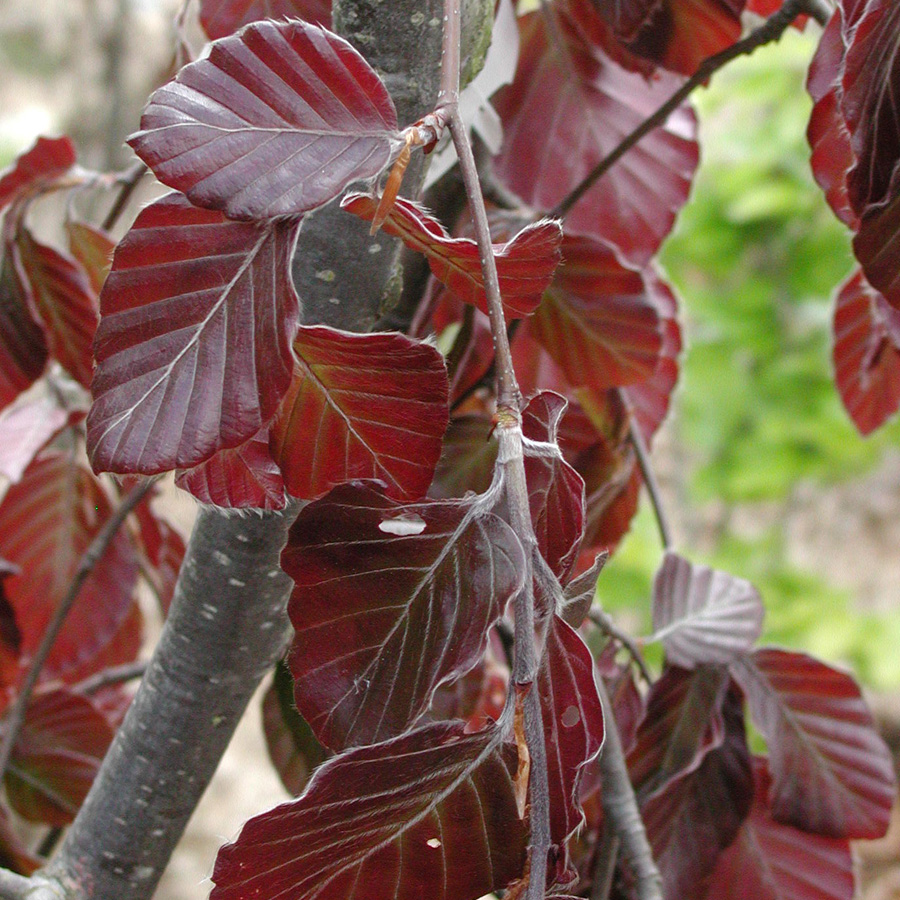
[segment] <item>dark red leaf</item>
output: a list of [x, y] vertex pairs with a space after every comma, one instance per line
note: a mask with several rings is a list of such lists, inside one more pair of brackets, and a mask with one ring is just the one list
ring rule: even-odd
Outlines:
[[582, 769], [599, 752], [603, 739], [604, 725], [602, 708], [594, 680], [593, 659], [581, 636], [560, 618], [555, 615], [548, 631], [545, 655], [537, 681], [547, 748], [550, 800], [551, 838], [559, 846], [582, 824], [583, 817], [579, 800], [579, 784]]
[[273, 899], [288, 896], [297, 900], [359, 900], [364, 897], [385, 900], [452, 900], [481, 897], [522, 875], [528, 830], [517, 814], [513, 783], [517, 757], [515, 747], [502, 741], [496, 729], [467, 735], [461, 723], [433, 724], [383, 744], [356, 749], [324, 764], [315, 774], [304, 796], [249, 821], [235, 843], [222, 847], [215, 865], [211, 900]]
[[612, 27], [617, 37], [626, 43], [633, 40], [641, 29], [657, 12], [661, 6], [662, 0], [592, 0], [593, 4], [604, 18]]
[[16, 812], [30, 820], [56, 826], [69, 824], [83, 801], [112, 739], [113, 731], [106, 719], [88, 699], [65, 688], [54, 688], [35, 695], [28, 708], [23, 728], [15, 745], [5, 780], [7, 795]]
[[[143, 644], [144, 632], [144, 617], [139, 602], [133, 599], [122, 622], [114, 633], [105, 641], [101, 650], [97, 653], [84, 659], [82, 663], [64, 671], [64, 679], [67, 684], [76, 686], [81, 682], [109, 668], [133, 663], [138, 659]], [[130, 696], [120, 690], [120, 686], [114, 684], [110, 690], [90, 695], [93, 702], [107, 717], [114, 727], [118, 727], [130, 701]]]
[[186, 194], [194, 204], [224, 211], [232, 219], [258, 219], [299, 215], [333, 200], [350, 182], [377, 176], [400, 147], [396, 113], [387, 90], [361, 55], [345, 40], [312, 24], [296, 21], [253, 23], [239, 33], [216, 42], [209, 57], [185, 66], [175, 79], [154, 92], [141, 120], [142, 129], [128, 141], [162, 182]]
[[667, 552], [655, 580], [652, 605], [654, 638], [662, 641], [668, 661], [677, 666], [692, 668], [699, 664], [726, 664], [751, 648], [761, 634], [764, 610], [760, 594], [751, 583], [722, 571], [695, 564], [673, 552]]
[[97, 367], [93, 384], [94, 404], [88, 419], [88, 444], [95, 469], [131, 473], [153, 473], [198, 465], [218, 450], [236, 447], [250, 439], [272, 418], [291, 381], [294, 362], [291, 346], [299, 316], [299, 302], [291, 281], [290, 266], [298, 225], [290, 222], [258, 225], [230, 221], [219, 213], [194, 208], [180, 194], [170, 194], [143, 211], [119, 246], [101, 297], [101, 320], [95, 343]]
[[877, 429], [900, 409], [900, 311], [889, 306], [884, 297], [870, 286], [861, 272], [857, 272], [846, 282], [837, 295], [833, 325], [834, 333], [833, 359], [836, 384], [845, 408], [861, 433], [865, 435]]
[[768, 745], [773, 782], [770, 797], [772, 816], [777, 820], [825, 836], [849, 838], [873, 838], [882, 836], [887, 827], [896, 790], [890, 753], [878, 733], [858, 686], [848, 675], [803, 654], [765, 647], [731, 666], [746, 695], [750, 713]]
[[595, 598], [597, 582], [601, 571], [610, 555], [604, 552], [596, 555], [594, 562], [588, 569], [572, 580], [566, 585], [564, 593], [565, 603], [560, 613], [561, 617], [574, 628], [580, 627], [587, 615]]
[[377, 478], [384, 481], [391, 496], [410, 499], [424, 496], [432, 479], [448, 417], [446, 370], [440, 353], [433, 347], [396, 333], [352, 334], [321, 326], [300, 327], [293, 345], [297, 363], [294, 377], [272, 429], [271, 453], [283, 472], [287, 491], [295, 497], [314, 500], [332, 487], [350, 479]]
[[864, 271], [866, 278], [873, 287], [882, 293], [885, 299], [896, 309], [900, 309], [900, 237], [900, 178], [898, 178], [898, 189], [893, 194], [889, 202], [882, 206], [871, 207], [859, 222], [859, 230], [853, 241], [854, 252]]
[[214, 40], [230, 35], [246, 24], [263, 19], [299, 18], [329, 27], [331, 22], [331, 0], [201, 0], [199, 13], [201, 25], [210, 39]]
[[248, 441], [235, 448], [222, 450], [200, 465], [179, 473], [176, 477], [176, 484], [202, 502], [225, 508], [283, 509], [286, 502], [284, 479], [278, 465], [272, 457], [269, 447], [269, 427], [263, 429]]
[[469, 415], [452, 419], [444, 437], [441, 456], [436, 467], [434, 480], [429, 491], [429, 496], [439, 499], [464, 496], [466, 492], [483, 493], [491, 485], [498, 448], [497, 442], [493, 435], [495, 424], [491, 417], [484, 415]]
[[[613, 60], [601, 46], [586, 38], [590, 28], [609, 29], [585, 0], [575, 0], [567, 6], [550, 6], [551, 26], [541, 10], [520, 18], [521, 48], [515, 81], [498, 98], [497, 107], [503, 121], [505, 138], [496, 166], [497, 175], [532, 208], [550, 211], [625, 137], [676, 90], [681, 79], [663, 72], [650, 80]], [[566, 218], [566, 231], [608, 240], [629, 260], [641, 266], [655, 253], [686, 199], [698, 158], [694, 115], [684, 106], [629, 153], [576, 204]], [[590, 19], [588, 26], [575, 19]]]
[[795, 900], [852, 900], [855, 895], [853, 860], [849, 843], [846, 839], [827, 838], [775, 822], [771, 817], [768, 807], [771, 780], [765, 759], [757, 757], [752, 762], [756, 787], [753, 805], [734, 842], [720, 857], [711, 879], [706, 897], [710, 900]]
[[36, 310], [42, 321], [50, 353], [71, 375], [85, 387], [90, 387], [93, 367], [92, 343], [98, 320], [97, 298], [85, 272], [74, 260], [35, 240], [29, 231], [24, 227], [19, 230], [16, 238], [21, 268], [30, 297], [30, 306]]
[[658, 365], [662, 348], [661, 320], [655, 303], [648, 295], [646, 282], [640, 273], [621, 264], [610, 247], [593, 239], [567, 237], [563, 244], [564, 265], [560, 268], [536, 313], [528, 323], [528, 332], [540, 343], [561, 369], [571, 387], [584, 385], [601, 392], [608, 388], [637, 383], [651, 376]]
[[282, 662], [276, 666], [273, 682], [266, 691], [262, 703], [263, 730], [270, 758], [285, 788], [296, 797], [300, 794], [311, 777], [313, 770], [327, 758], [328, 754], [316, 738], [308, 724], [298, 712], [294, 704], [293, 681], [288, 667]]
[[[415, 203], [398, 197], [382, 227], [384, 231], [400, 238], [411, 248], [426, 255], [432, 273], [460, 299], [477, 307], [484, 313], [488, 312], [478, 246], [471, 238], [451, 237], [440, 223]], [[506, 320], [528, 317], [536, 308], [560, 261], [561, 227], [557, 221], [544, 220], [527, 226], [505, 243], [493, 245]], [[378, 201], [369, 195], [356, 193], [347, 196], [341, 203], [343, 208], [368, 221], [373, 221]]]
[[10, 167], [0, 172], [0, 209], [21, 199], [31, 193], [55, 182], [76, 164], [75, 148], [71, 140], [66, 136], [58, 138], [39, 137], [31, 148], [20, 155]]
[[751, 807], [754, 787], [751, 759], [746, 741], [742, 703], [739, 691], [732, 689], [725, 695], [722, 710], [722, 733], [720, 739], [698, 759], [697, 764], [668, 783], [644, 802], [641, 809], [651, 846], [662, 876], [664, 897], [700, 898], [722, 852], [735, 838]]
[[68, 219], [65, 224], [71, 252], [73, 256], [83, 268], [95, 293], [99, 295], [111, 266], [116, 243], [108, 233], [83, 222]]
[[31, 851], [11, 823], [9, 815], [5, 809], [0, 809], [0, 866], [22, 875], [29, 876], [47, 862]]
[[168, 612], [172, 600], [177, 579], [186, 550], [183, 538], [170, 524], [153, 512], [148, 499], [136, 508], [135, 514], [138, 524], [138, 534], [140, 545], [144, 558], [141, 563], [141, 571], [156, 596], [164, 615]]
[[526, 480], [528, 485], [531, 517], [540, 552], [558, 579], [563, 582], [567, 581], [576, 560], [585, 524], [585, 502], [584, 483], [581, 477], [563, 457], [557, 443], [558, 427], [567, 405], [566, 399], [552, 392], [544, 392], [531, 399], [522, 416], [523, 434], [527, 441], [538, 442], [539, 446], [527, 443], [524, 447]]
[[[68, 590], [84, 552], [112, 512], [111, 504], [97, 479], [90, 472], [74, 463], [67, 454], [47, 454], [29, 466], [20, 483], [11, 487], [0, 505], [0, 556], [19, 566], [23, 572], [6, 580], [5, 588], [22, 634], [23, 661], [27, 661], [36, 650], [54, 609]], [[66, 677], [69, 672], [81, 670], [100, 654], [118, 632], [130, 614], [138, 564], [129, 535], [121, 530], [84, 584], [43, 670], [46, 676]]]
[[0, 410], [10, 404], [42, 374], [48, 358], [47, 342], [42, 329], [29, 308], [26, 294], [18, 267], [18, 253], [14, 244], [8, 242], [0, 263]]
[[295, 679], [297, 706], [323, 744], [335, 749], [387, 739], [407, 729], [427, 708], [438, 684], [458, 678], [474, 665], [483, 652], [488, 629], [520, 586], [524, 565], [523, 550], [511, 529], [490, 511], [489, 497], [471, 497], [457, 501], [430, 501], [403, 505], [370, 484], [353, 483], [341, 486], [303, 510], [291, 530], [281, 566], [296, 582], [288, 610], [296, 633], [289, 662]]

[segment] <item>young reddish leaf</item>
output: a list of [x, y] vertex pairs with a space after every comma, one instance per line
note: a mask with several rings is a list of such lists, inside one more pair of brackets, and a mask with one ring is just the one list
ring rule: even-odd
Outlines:
[[19, 231], [16, 238], [21, 268], [33, 307], [41, 317], [50, 353], [71, 375], [85, 387], [90, 387], [93, 367], [92, 343], [99, 319], [96, 296], [84, 271], [75, 261], [52, 248], [36, 241], [24, 226]]
[[384, 85], [362, 57], [347, 41], [317, 26], [296, 20], [253, 23], [236, 35], [215, 42], [210, 56], [184, 67], [175, 79], [154, 92], [141, 120], [142, 129], [128, 141], [162, 182], [184, 193], [194, 204], [220, 210], [235, 219], [259, 219], [300, 215], [332, 200], [351, 182], [375, 177], [389, 162], [400, 145], [395, 108]]
[[135, 509], [135, 515], [138, 525], [138, 537], [142, 553], [141, 572], [156, 596], [164, 615], [167, 614], [172, 600], [177, 579], [186, 550], [183, 538], [171, 525], [152, 511], [149, 498]]
[[263, 697], [262, 706], [263, 728], [269, 756], [285, 788], [294, 796], [298, 796], [307, 784], [315, 768], [327, 759], [328, 753], [317, 740], [309, 725], [298, 712], [294, 704], [293, 682], [289, 669], [281, 661], [275, 668], [273, 681]]
[[658, 364], [662, 347], [661, 320], [655, 304], [648, 296], [646, 282], [640, 273], [621, 264], [609, 246], [592, 239], [567, 237], [563, 244], [564, 265], [559, 270], [537, 311], [528, 324], [528, 333], [538, 341], [558, 365], [572, 387], [584, 385], [598, 391], [642, 381], [652, 375]]
[[721, 735], [716, 744], [702, 754], [694, 765], [649, 797], [642, 805], [641, 810], [650, 843], [662, 876], [664, 897], [701, 897], [721, 854], [734, 840], [751, 807], [754, 787], [751, 759], [746, 741], [744, 719], [739, 691], [732, 688], [723, 698]]
[[597, 583], [600, 574], [609, 557], [608, 553], [604, 552], [596, 555], [594, 562], [588, 569], [567, 584], [564, 591], [565, 604], [560, 612], [561, 617], [574, 628], [580, 627], [587, 615], [595, 599]]
[[772, 818], [768, 807], [771, 779], [765, 759], [757, 757], [753, 760], [755, 790], [753, 805], [734, 842], [721, 855], [711, 878], [706, 896], [710, 900], [745, 900], [748, 896], [758, 900], [852, 900], [855, 896], [853, 861], [849, 840], [836, 838], [828, 838], [775, 822]]
[[49, 185], [56, 181], [73, 167], [76, 162], [75, 148], [71, 140], [66, 136], [58, 138], [39, 137], [33, 146], [18, 157], [10, 167], [0, 172], [0, 210], [33, 192]]
[[352, 334], [321, 326], [300, 327], [293, 344], [297, 361], [294, 378], [272, 428], [271, 453], [282, 470], [288, 494], [304, 499], [315, 499], [346, 480], [375, 477], [384, 481], [391, 496], [410, 499], [425, 495], [441, 451], [441, 441], [448, 419], [446, 370], [440, 353], [433, 347], [396, 333]]
[[93, 384], [94, 404], [88, 418], [88, 446], [96, 470], [148, 474], [200, 464], [218, 450], [236, 447], [251, 438], [271, 419], [290, 383], [294, 362], [291, 346], [300, 314], [289, 267], [299, 225], [292, 222], [258, 225], [230, 221], [219, 213], [197, 209], [179, 194], [169, 194], [144, 210], [118, 248], [101, 297], [102, 316], [95, 343], [97, 366]]
[[211, 40], [225, 37], [235, 32], [248, 23], [264, 19], [299, 18], [329, 27], [331, 22], [331, 0], [201, 0], [199, 14], [202, 27]]
[[[36, 650], [54, 610], [67, 591], [87, 547], [112, 513], [111, 503], [96, 478], [66, 455], [49, 453], [30, 465], [20, 483], [11, 487], [0, 505], [0, 556], [21, 567], [21, 574], [7, 578], [5, 588], [22, 634], [22, 658], [27, 661]], [[67, 672], [81, 668], [103, 651], [130, 614], [137, 567], [133, 545], [127, 533], [120, 531], [83, 585], [77, 601], [53, 647], [44, 670], [46, 676], [66, 677]]]
[[0, 809], [0, 865], [4, 868], [22, 875], [29, 876], [39, 868], [46, 864], [46, 860], [41, 858], [29, 848], [12, 824], [6, 809]]
[[387, 739], [407, 729], [426, 710], [437, 686], [465, 674], [483, 653], [488, 629], [521, 585], [524, 561], [522, 548], [511, 529], [490, 511], [485, 497], [403, 504], [391, 499], [371, 483], [349, 483], [302, 510], [290, 532], [281, 565], [295, 583], [288, 611], [296, 632], [289, 662], [295, 679], [297, 706], [323, 744], [335, 749]]
[[491, 417], [484, 415], [469, 415], [452, 419], [445, 434], [441, 454], [428, 495], [436, 500], [464, 496], [469, 490], [477, 494], [485, 492], [491, 484], [499, 445], [493, 436], [495, 424]]
[[248, 821], [236, 842], [220, 849], [213, 874], [215, 885], [209, 900], [241, 900], [251, 896], [264, 900], [289, 896], [295, 900], [356, 900], [376, 896], [382, 900], [454, 900], [484, 896], [523, 874], [528, 829], [517, 813], [512, 779], [518, 762], [514, 745], [502, 742], [496, 728], [467, 735], [461, 722], [430, 725], [383, 744], [353, 750], [323, 764], [301, 798]]
[[0, 262], [0, 410], [10, 404], [42, 374], [48, 359], [47, 343], [42, 329], [29, 308], [25, 291], [16, 268], [18, 254], [14, 244], [8, 242]]
[[548, 632], [545, 655], [537, 682], [547, 747], [550, 796], [550, 828], [552, 841], [559, 846], [584, 822], [579, 800], [579, 785], [582, 769], [599, 751], [603, 741], [604, 725], [602, 708], [594, 680], [593, 658], [581, 637], [561, 618], [554, 616]]
[[900, 409], [900, 311], [888, 305], [884, 297], [870, 286], [860, 270], [847, 281], [837, 295], [833, 325], [834, 333], [833, 359], [836, 385], [847, 412], [863, 435], [873, 432]]
[[654, 639], [662, 641], [668, 661], [677, 666], [692, 668], [699, 664], [726, 664], [750, 649], [761, 634], [764, 610], [760, 594], [751, 583], [721, 571], [694, 564], [673, 552], [667, 552], [655, 580], [653, 596], [653, 617]]
[[[435, 218], [411, 201], [398, 197], [382, 227], [386, 233], [399, 237], [411, 248], [424, 254], [435, 277], [449, 288], [459, 299], [476, 306], [484, 313], [488, 312], [478, 247], [474, 240], [465, 237], [453, 238]], [[493, 245], [506, 320], [528, 317], [536, 308], [560, 261], [561, 227], [557, 221], [545, 220], [527, 225], [506, 243]], [[345, 197], [341, 204], [343, 208], [368, 221], [373, 220], [378, 202], [368, 194], [353, 193]]]
[[[144, 640], [144, 616], [138, 601], [133, 599], [122, 622], [117, 629], [104, 643], [99, 652], [85, 659], [79, 664], [65, 670], [63, 677], [67, 685], [76, 686], [81, 682], [109, 668], [133, 663], [138, 659]], [[93, 704], [104, 713], [114, 728], [118, 727], [130, 701], [130, 695], [121, 691], [119, 685], [113, 685], [107, 690], [99, 691], [90, 695]]]
[[272, 457], [269, 447], [269, 428], [263, 428], [258, 434], [236, 448], [222, 450], [200, 465], [178, 473], [176, 477], [176, 484], [202, 502], [225, 508], [283, 509], [286, 502], [284, 479], [278, 465]]
[[55, 688], [36, 694], [28, 708], [23, 728], [15, 744], [5, 780], [7, 795], [16, 812], [30, 820], [60, 827], [70, 823], [81, 805], [113, 737], [113, 731], [106, 719], [88, 699], [65, 688]]
[[694, 74], [702, 61], [732, 45], [739, 39], [742, 30], [741, 16], [746, 0], [663, 0], [658, 13], [651, 18], [629, 46], [633, 51], [675, 72], [688, 76]]
[[522, 415], [523, 436], [529, 441], [538, 442], [544, 446], [525, 445], [525, 470], [528, 487], [531, 517], [540, 552], [559, 580], [567, 581], [576, 560], [585, 525], [585, 504], [584, 483], [580, 475], [565, 461], [556, 443], [559, 424], [567, 405], [566, 399], [552, 392], [544, 392], [532, 398]]
[[[590, 28], [609, 29], [585, 0], [575, 0], [567, 6], [556, 3], [545, 12], [535, 11], [520, 19], [521, 47], [515, 81], [498, 96], [497, 107], [504, 126], [504, 140], [495, 173], [532, 208], [551, 210], [625, 137], [677, 89], [681, 79], [660, 71], [652, 80], [622, 67], [601, 45], [587, 39]], [[685, 106], [633, 149], [576, 204], [566, 217], [566, 231], [609, 241], [630, 261], [643, 266], [656, 251], [685, 201], [698, 159], [694, 115]], [[587, 27], [575, 18], [590, 20]]]
[[857, 685], [848, 675], [803, 654], [766, 647], [733, 664], [734, 675], [745, 692], [751, 716], [768, 744], [773, 781], [770, 797], [772, 816], [777, 820], [821, 835], [856, 839], [882, 837], [887, 827], [896, 790], [890, 754], [879, 734]]
[[592, 0], [594, 6], [603, 17], [612, 27], [617, 37], [624, 42], [629, 42], [634, 39], [643, 26], [658, 12], [663, 0]]
[[95, 294], [99, 295], [111, 266], [116, 243], [108, 233], [83, 222], [68, 219], [65, 224], [70, 249], [73, 256], [85, 271]]

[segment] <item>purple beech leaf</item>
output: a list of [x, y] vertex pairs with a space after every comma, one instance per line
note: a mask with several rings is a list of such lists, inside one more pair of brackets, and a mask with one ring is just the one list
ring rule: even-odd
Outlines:
[[228, 36], [250, 22], [268, 19], [299, 18], [329, 27], [331, 23], [331, 0], [201, 0], [199, 13], [201, 25], [208, 36], [212, 40]]
[[761, 634], [764, 610], [760, 594], [751, 583], [721, 571], [694, 564], [673, 552], [667, 552], [655, 580], [653, 598], [653, 617], [654, 639], [662, 641], [668, 660], [675, 665], [690, 669], [699, 664], [726, 664], [750, 649]]
[[560, 614], [565, 621], [574, 628], [580, 627], [587, 615], [595, 598], [598, 578], [609, 557], [607, 551], [597, 555], [592, 566], [569, 582], [564, 588], [564, 598], [565, 602]]
[[856, 895], [854, 881], [854, 866], [849, 840], [823, 837], [772, 820], [768, 804], [771, 782], [766, 759], [756, 757], [753, 761], [755, 788], [753, 805], [735, 840], [721, 855], [711, 878], [706, 896], [710, 900], [746, 900], [749, 896], [756, 900], [852, 900]]
[[628, 42], [634, 39], [643, 26], [654, 16], [661, 5], [662, 0], [591, 0], [595, 8], [612, 27], [617, 37], [624, 42]]
[[21, 734], [15, 744], [5, 779], [6, 790], [10, 803], [17, 812], [28, 820], [61, 827], [71, 823], [86, 795], [102, 760], [113, 738], [113, 730], [105, 717], [88, 698], [60, 686], [36, 693], [29, 704]]
[[393, 500], [375, 483], [344, 484], [302, 510], [290, 532], [281, 565], [295, 583], [288, 614], [296, 631], [289, 662], [295, 679], [297, 707], [323, 744], [334, 749], [384, 740], [405, 731], [425, 712], [437, 687], [471, 670], [483, 652], [488, 630], [520, 587], [525, 562], [521, 545], [508, 525], [489, 511], [493, 501], [486, 495], [454, 501], [428, 501], [406, 504]]
[[154, 513], [150, 503], [150, 498], [146, 498], [135, 510], [135, 515], [138, 525], [138, 534], [139, 548], [142, 552], [141, 573], [155, 595], [162, 611], [163, 615], [167, 615], [172, 600], [177, 579], [186, 550], [183, 538], [167, 521]]
[[286, 503], [285, 487], [281, 471], [271, 455], [269, 448], [269, 428], [264, 428], [249, 440], [235, 448], [222, 450], [200, 465], [178, 473], [176, 477], [176, 484], [202, 502], [225, 508], [283, 509]]
[[65, 226], [71, 253], [84, 270], [95, 293], [99, 295], [110, 268], [116, 244], [108, 233], [87, 223], [76, 220], [66, 220]]
[[338, 484], [352, 479], [375, 478], [384, 481], [391, 496], [415, 500], [426, 493], [441, 451], [441, 440], [448, 423], [448, 382], [443, 358], [435, 348], [397, 333], [350, 334], [323, 326], [301, 326], [293, 343], [296, 362], [294, 378], [271, 430], [271, 453], [283, 472], [287, 493], [302, 499], [316, 499]]
[[[534, 209], [550, 210], [583, 180], [591, 170], [681, 85], [681, 78], [662, 71], [648, 79], [643, 73], [627, 70], [610, 45], [617, 43], [611, 33], [599, 43], [594, 32], [611, 31], [586, 0], [555, 4], [520, 17], [521, 48], [514, 83], [499, 93], [496, 105], [504, 126], [504, 141], [495, 167], [499, 179]], [[645, 138], [588, 191], [566, 216], [566, 232], [608, 241], [629, 261], [642, 267], [657, 250], [686, 199], [698, 158], [695, 117], [688, 107], [680, 107], [663, 126]]]
[[567, 401], [560, 395], [547, 391], [539, 394], [530, 400], [522, 415], [523, 436], [533, 444], [526, 443], [524, 447], [526, 480], [528, 485], [531, 517], [540, 552], [558, 579], [566, 582], [575, 564], [584, 529], [585, 519], [584, 483], [581, 477], [564, 459], [557, 443], [557, 435], [560, 421], [567, 407]]
[[261, 219], [298, 216], [332, 201], [351, 182], [376, 177], [401, 147], [395, 109], [386, 88], [362, 56], [343, 38], [300, 20], [252, 23], [237, 34], [215, 42], [209, 56], [183, 68], [175, 79], [154, 92], [141, 119], [141, 130], [128, 141], [162, 182], [186, 194], [195, 205], [220, 210], [233, 219]]
[[438, 499], [464, 496], [467, 491], [482, 493], [488, 489], [492, 480], [498, 449], [497, 440], [492, 436], [496, 425], [490, 416], [473, 414], [452, 418], [444, 437], [441, 454], [429, 492], [429, 496]]
[[605, 735], [602, 707], [594, 680], [594, 663], [590, 652], [581, 637], [561, 618], [554, 616], [549, 628], [544, 659], [537, 679], [547, 751], [550, 798], [550, 828], [552, 840], [560, 847], [584, 820], [579, 800], [579, 783], [584, 766], [592, 760], [600, 750]]
[[[441, 223], [413, 202], [398, 197], [382, 227], [385, 232], [402, 239], [407, 246], [425, 255], [434, 276], [445, 285], [460, 299], [488, 314], [488, 307], [477, 244], [473, 239], [465, 237], [451, 237]], [[527, 226], [505, 243], [493, 245], [506, 321], [526, 317], [533, 313], [560, 262], [561, 224], [556, 221], [544, 220]], [[355, 193], [345, 197], [341, 204], [343, 208], [368, 221], [374, 218], [378, 204], [376, 199], [366, 194]]]
[[862, 435], [871, 434], [900, 409], [900, 310], [889, 305], [884, 296], [869, 285], [862, 272], [858, 270], [839, 290], [836, 300], [833, 324], [834, 339], [833, 358], [836, 386], [848, 413]]
[[209, 900], [274, 900], [287, 897], [303, 900], [474, 900], [522, 876], [528, 829], [517, 813], [513, 781], [517, 763], [516, 746], [503, 740], [498, 727], [467, 735], [462, 722], [432, 724], [382, 744], [359, 748], [332, 759], [318, 769], [302, 797], [248, 821], [236, 841], [220, 849], [213, 874], [215, 885]]
[[39, 137], [31, 148], [18, 156], [11, 166], [0, 172], [0, 210], [49, 185], [58, 180], [70, 170], [76, 163], [75, 147], [70, 138], [64, 136], [59, 138]]
[[662, 876], [664, 896], [674, 898], [704, 897], [705, 887], [722, 853], [734, 840], [750, 810], [754, 789], [753, 772], [745, 735], [745, 726], [740, 692], [733, 687], [723, 697], [721, 711], [722, 726], [718, 740], [700, 754], [692, 766], [668, 782], [644, 800], [641, 810], [650, 843]]
[[291, 282], [290, 264], [299, 226], [297, 222], [257, 224], [233, 222], [216, 212], [196, 208], [179, 194], [169, 194], [143, 210], [118, 248], [101, 296], [101, 320], [94, 345], [97, 364], [93, 385], [94, 403], [87, 421], [89, 454], [96, 471], [149, 474], [198, 465], [220, 450], [236, 447], [253, 437], [273, 417], [291, 381], [294, 362], [291, 346], [299, 316], [299, 301]]
[[762, 648], [732, 664], [732, 671], [745, 693], [750, 714], [768, 744], [772, 777], [770, 804], [774, 819], [825, 836], [858, 839], [882, 837], [888, 825], [896, 788], [891, 756], [852, 677], [804, 654], [772, 648]]

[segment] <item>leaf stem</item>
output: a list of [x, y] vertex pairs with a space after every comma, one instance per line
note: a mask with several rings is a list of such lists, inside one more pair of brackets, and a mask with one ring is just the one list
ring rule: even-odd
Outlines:
[[84, 583], [105, 553], [126, 518], [145, 496], [157, 480], [158, 476], [141, 482], [131, 489], [110, 518], [104, 524], [80, 559], [75, 575], [66, 594], [55, 609], [29, 666], [20, 689], [6, 717], [2, 743], [0, 747], [0, 780], [5, 775], [14, 747], [23, 726], [28, 705], [43, 667], [73, 605], [79, 594]]
[[116, 199], [103, 221], [101, 227], [105, 231], [109, 231], [113, 228], [144, 175], [148, 170], [146, 165], [139, 160], [123, 173], [118, 182], [120, 186]]
[[778, 40], [797, 17], [803, 14], [811, 15], [823, 25], [827, 20], [822, 0], [785, 0], [784, 5], [761, 25], [741, 40], [702, 61], [696, 72], [655, 111], [618, 144], [606, 157], [599, 162], [577, 186], [550, 211], [549, 217], [564, 218], [572, 208], [622, 157], [648, 134], [665, 123], [671, 114], [696, 88], [702, 85], [716, 72], [730, 62], [743, 55], [749, 55], [762, 45]]
[[78, 692], [86, 694], [92, 694], [105, 687], [144, 677], [148, 663], [142, 660], [136, 662], [110, 667], [76, 684], [73, 689]]
[[628, 439], [635, 451], [637, 462], [651, 501], [660, 535], [662, 545], [664, 552], [673, 548], [672, 532], [665, 511], [660, 489], [650, 460], [647, 446], [639, 426], [632, 417], [630, 425]]
[[648, 685], [653, 684], [653, 678], [637, 642], [629, 635], [617, 626], [608, 613], [600, 607], [595, 605], [588, 610], [588, 617], [593, 624], [609, 637], [619, 642], [628, 652], [637, 666], [643, 678]]

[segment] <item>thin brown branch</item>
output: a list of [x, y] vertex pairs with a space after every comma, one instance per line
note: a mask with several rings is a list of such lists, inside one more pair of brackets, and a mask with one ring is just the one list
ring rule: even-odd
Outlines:
[[786, 0], [781, 8], [747, 36], [724, 50], [704, 60], [693, 75], [656, 110], [626, 137], [602, 160], [591, 171], [548, 215], [563, 219], [572, 208], [622, 157], [648, 134], [664, 124], [675, 109], [697, 88], [706, 83], [713, 74], [730, 62], [743, 55], [749, 55], [759, 47], [779, 39], [798, 16], [808, 13], [821, 22], [822, 9], [821, 0]]
[[43, 667], [72, 607], [78, 596], [84, 583], [105, 553], [125, 519], [144, 498], [158, 478], [154, 477], [141, 482], [129, 492], [92, 541], [83, 555], [67, 592], [55, 609], [29, 666], [22, 684], [5, 720], [2, 744], [0, 744], [0, 779], [5, 773], [23, 724], [27, 708]]
[[136, 679], [142, 678], [146, 671], [148, 663], [144, 661], [138, 661], [117, 666], [110, 667], [76, 684], [73, 689], [84, 694], [91, 694], [105, 687], [119, 684]]
[[115, 201], [103, 221], [101, 226], [104, 231], [112, 230], [144, 175], [148, 170], [146, 165], [142, 161], [137, 161], [121, 175], [117, 182], [120, 186]]
[[597, 685], [602, 704], [606, 726], [604, 744], [600, 759], [602, 786], [601, 800], [604, 814], [612, 830], [619, 839], [622, 851], [634, 877], [637, 900], [664, 900], [662, 890], [662, 880], [652, 854], [635, 796], [628, 774], [620, 737], [615, 722], [611, 702], [602, 679], [597, 679]]
[[609, 637], [621, 644], [628, 652], [637, 666], [646, 683], [651, 684], [653, 679], [639, 646], [633, 638], [617, 626], [608, 613], [598, 606], [592, 606], [588, 612], [588, 617], [593, 624]]
[[649, 495], [660, 535], [662, 545], [665, 552], [673, 548], [672, 532], [665, 511], [660, 489], [650, 460], [648, 450], [639, 426], [632, 416], [629, 432], [629, 441], [634, 449], [641, 474]]

